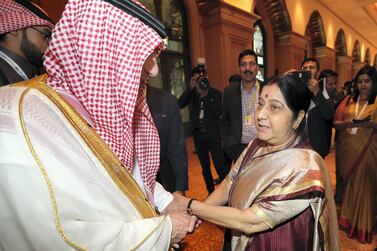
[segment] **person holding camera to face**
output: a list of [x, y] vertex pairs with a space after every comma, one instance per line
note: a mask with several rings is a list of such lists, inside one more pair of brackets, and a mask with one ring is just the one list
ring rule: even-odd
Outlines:
[[204, 65], [199, 65], [194, 67], [191, 74], [190, 88], [182, 94], [178, 101], [180, 108], [184, 108], [185, 106], [189, 105], [190, 126], [196, 150], [202, 169], [202, 173], [205, 180], [207, 190], [209, 194], [214, 191], [214, 182], [210, 167], [210, 159], [209, 155], [210, 153], [220, 181], [224, 179], [228, 172], [224, 164], [221, 143], [220, 128], [221, 100], [222, 96], [220, 91], [211, 87], [209, 83]]
[[331, 144], [331, 136], [326, 135], [328, 125], [331, 124], [335, 111], [334, 107], [330, 99], [323, 94], [320, 83], [321, 79], [318, 79], [320, 68], [319, 62], [314, 58], [305, 58], [302, 62], [300, 71], [292, 69], [286, 72], [285, 74], [289, 74], [302, 80], [307, 85], [309, 90], [312, 92], [313, 96], [311, 100], [309, 109], [307, 113], [307, 122], [305, 132], [313, 149], [324, 158], [329, 152]]
[[328, 124], [331, 123], [335, 112], [335, 110], [330, 99], [325, 97], [320, 87], [320, 80], [318, 79], [320, 68], [319, 62], [314, 58], [307, 58], [303, 60], [301, 66], [302, 70], [306, 71], [310, 71], [311, 77], [307, 82], [308, 88], [313, 94], [308, 112], [307, 119], [307, 132], [310, 144], [311, 144], [314, 150], [318, 153], [324, 158], [329, 152], [331, 144], [331, 136], [330, 138], [326, 135]]

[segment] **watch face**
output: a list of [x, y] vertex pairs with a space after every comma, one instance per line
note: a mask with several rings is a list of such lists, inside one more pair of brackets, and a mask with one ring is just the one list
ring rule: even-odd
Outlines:
[[191, 207], [191, 203], [196, 199], [190, 199], [190, 200], [186, 208], [186, 210], [187, 214], [192, 216], [193, 214]]
[[191, 208], [188, 207], [186, 210], [188, 215], [193, 215]]

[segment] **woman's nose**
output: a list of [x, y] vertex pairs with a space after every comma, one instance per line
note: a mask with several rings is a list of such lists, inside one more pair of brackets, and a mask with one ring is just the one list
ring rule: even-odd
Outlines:
[[257, 120], [261, 120], [266, 118], [266, 109], [264, 105], [263, 107], [259, 107], [256, 113], [256, 116]]

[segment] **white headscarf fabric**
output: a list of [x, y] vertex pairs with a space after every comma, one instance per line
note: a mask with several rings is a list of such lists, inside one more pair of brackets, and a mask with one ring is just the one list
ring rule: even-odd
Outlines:
[[[32, 26], [47, 26], [53, 29], [53, 24], [46, 20], [39, 17], [31, 11], [23, 6], [11, 0], [1, 0], [0, 7], [0, 34], [4, 34], [10, 32], [20, 30]], [[37, 7], [43, 12], [43, 10], [34, 4], [36, 8]]]
[[61, 19], [57, 24], [54, 30], [49, 48], [45, 53], [45, 66], [49, 76], [47, 82], [51, 87], [62, 88], [76, 97], [90, 114], [95, 129], [102, 138], [118, 157], [127, 169], [131, 171], [133, 164], [133, 158], [136, 157], [139, 165], [142, 178], [148, 193], [153, 194], [155, 179], [159, 166], [159, 138], [144, 96], [145, 83], [141, 83], [140, 79], [143, 65], [147, 57], [163, 45], [163, 40], [154, 30], [130, 15], [106, 2], [99, 0], [70, 0], [67, 4]]

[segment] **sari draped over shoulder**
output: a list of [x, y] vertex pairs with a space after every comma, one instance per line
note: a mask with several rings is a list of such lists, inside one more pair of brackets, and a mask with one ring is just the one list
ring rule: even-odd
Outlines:
[[[336, 164], [338, 165], [344, 184], [343, 200], [339, 224], [348, 232], [348, 236], [352, 238], [356, 237], [361, 243], [372, 242], [372, 233], [373, 227], [377, 213], [377, 167], [377, 130], [372, 128], [364, 128], [358, 127], [356, 134], [352, 134], [350, 129], [342, 129], [337, 131], [338, 139], [338, 143], [336, 149]], [[377, 113], [376, 104], [369, 104], [363, 113], [361, 119], [371, 116], [373, 121], [377, 123]], [[344, 120], [349, 120], [354, 118], [356, 103], [350, 100], [344, 111]]]
[[244, 152], [231, 170], [228, 176], [228, 181], [232, 183], [229, 202], [230, 206], [241, 209], [250, 208], [270, 229], [263, 232], [247, 235], [240, 232], [232, 231], [232, 250], [339, 250], [339, 246], [336, 213], [331, 185], [326, 166], [322, 158], [315, 151], [302, 148], [301, 139], [297, 138], [295, 143], [297, 147], [274, 152], [264, 155], [260, 155], [260, 140], [254, 140]]

